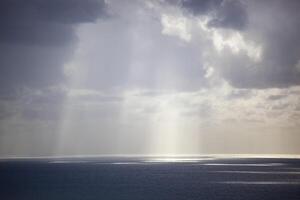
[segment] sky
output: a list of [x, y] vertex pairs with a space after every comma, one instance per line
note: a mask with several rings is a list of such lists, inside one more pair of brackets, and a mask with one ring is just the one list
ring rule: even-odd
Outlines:
[[0, 0], [0, 157], [72, 156], [77, 155], [172, 155], [219, 154], [300, 154], [300, 1], [294, 0], [129, 0]]

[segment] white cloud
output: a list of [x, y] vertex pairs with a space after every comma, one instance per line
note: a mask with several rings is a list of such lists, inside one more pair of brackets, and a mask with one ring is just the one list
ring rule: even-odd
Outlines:
[[262, 57], [262, 46], [258, 44], [253, 41], [248, 41], [244, 38], [243, 33], [239, 31], [222, 29], [211, 27], [207, 25], [207, 24], [209, 20], [207, 17], [202, 17], [197, 20], [197, 23], [210, 39], [212, 41], [213, 45], [218, 52], [225, 51], [229, 49], [233, 54], [238, 54], [242, 51], [246, 52], [246, 55], [250, 58], [255, 62], [257, 62], [261, 61]]
[[185, 41], [188, 42], [191, 40], [191, 35], [189, 32], [189, 26], [188, 19], [182, 16], [178, 17], [179, 16], [172, 16], [165, 14], [163, 14], [161, 18], [161, 22], [163, 27], [162, 32], [162, 34], [173, 36], [176, 36]]

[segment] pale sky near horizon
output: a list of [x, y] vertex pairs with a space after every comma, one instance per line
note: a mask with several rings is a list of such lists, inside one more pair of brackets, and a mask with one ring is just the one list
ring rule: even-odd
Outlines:
[[300, 1], [292, 0], [113, 0], [1, 0], [0, 8], [0, 157], [25, 156], [99, 155], [108, 154], [162, 154], [169, 155], [192, 154], [300, 154]]

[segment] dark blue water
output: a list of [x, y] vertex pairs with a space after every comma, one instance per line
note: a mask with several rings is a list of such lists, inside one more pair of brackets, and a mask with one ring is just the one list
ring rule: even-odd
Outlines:
[[196, 199], [203, 200], [228, 199], [233, 200], [237, 199], [242, 200], [264, 199], [281, 200], [300, 200], [300, 160], [295, 159], [203, 159], [172, 162], [164, 160], [136, 158], [101, 158], [96, 159], [78, 159], [40, 160], [7, 160], [0, 161], [0, 200], [31, 200], [35, 199], [42, 200], [95, 200], [110, 200], [114, 199], [123, 200], [141, 200], [145, 199], [154, 200], [166, 199], [171, 200], [189, 200]]

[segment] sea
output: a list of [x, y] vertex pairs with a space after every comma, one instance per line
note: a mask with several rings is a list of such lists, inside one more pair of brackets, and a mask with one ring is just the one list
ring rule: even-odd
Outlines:
[[28, 159], [0, 159], [0, 200], [7, 200], [300, 200], [300, 159], [284, 158], [219, 158], [206, 156], [202, 157], [179, 158], [141, 157], [113, 157], [79, 158], [50, 158]]

